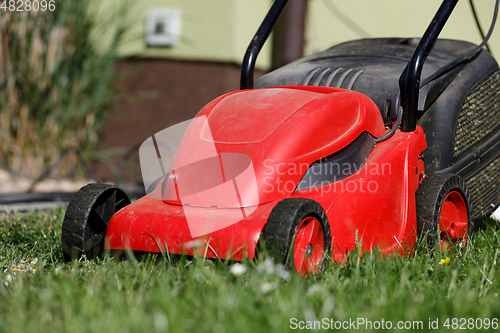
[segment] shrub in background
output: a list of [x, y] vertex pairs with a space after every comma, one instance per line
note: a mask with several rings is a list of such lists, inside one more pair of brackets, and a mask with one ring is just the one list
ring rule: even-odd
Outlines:
[[[92, 0], [65, 0], [56, 2], [56, 11], [0, 12], [0, 165], [20, 175], [33, 177], [38, 175], [58, 160], [64, 151], [73, 151], [72, 158], [65, 158], [63, 172], [67, 175], [74, 175], [78, 165], [89, 161], [100, 130], [109, 113], [112, 95], [111, 84], [117, 47], [124, 32], [124, 5], [113, 12], [99, 12], [92, 6]], [[106, 46], [98, 50], [92, 36], [108, 35]]]

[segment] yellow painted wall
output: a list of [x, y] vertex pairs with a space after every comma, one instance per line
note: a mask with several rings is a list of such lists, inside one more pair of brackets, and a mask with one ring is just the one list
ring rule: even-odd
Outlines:
[[[240, 63], [250, 40], [260, 24], [273, 0], [132, 0], [129, 15], [129, 29], [124, 42], [120, 48], [120, 56], [127, 57], [133, 56], [204, 61], [214, 61]], [[318, 52], [331, 46], [348, 40], [372, 37], [420, 37], [431, 20], [440, 4], [441, 0], [309, 0], [309, 7], [307, 23], [305, 53]], [[147, 11], [153, 8], [177, 8], [182, 10], [182, 29], [180, 45], [167, 48], [147, 48], [144, 39], [145, 19]], [[467, 0], [461, 0], [440, 37], [462, 39], [477, 43], [481, 42]], [[489, 29], [495, 0], [474, 0], [484, 30]], [[355, 22], [364, 32], [358, 33], [348, 26], [332, 13], [328, 2], [333, 3], [338, 12]], [[258, 59], [257, 68], [268, 69], [270, 65], [270, 42], [268, 42]], [[500, 22], [490, 41], [494, 55], [500, 56]], [[117, 0], [96, 0], [103, 6], [117, 3]]]
[[[265, 0], [137, 0], [132, 2], [128, 15], [131, 23], [118, 54], [123, 57], [129, 57], [133, 56], [203, 61], [215, 61], [240, 63], [244, 55], [246, 48], [268, 9], [269, 1]], [[144, 38], [146, 13], [152, 9], [173, 9], [180, 9], [182, 13], [181, 39], [179, 45], [170, 47], [147, 47]], [[268, 44], [262, 51], [257, 64], [258, 68], [268, 68], [270, 64], [270, 48]], [[114, 0], [100, 0], [105, 2]]]
[[[438, 0], [309, 0], [306, 53], [316, 52], [348, 40], [373, 37], [421, 37], [442, 2]], [[439, 38], [461, 39], [479, 44], [482, 40], [476, 26], [467, 0], [460, 0], [456, 7], [442, 33]], [[494, 6], [494, 0], [475, 0], [474, 3], [485, 34], [490, 25]], [[327, 3], [333, 3], [340, 12], [351, 19], [363, 30], [369, 34], [359, 33], [354, 29], [350, 28], [331, 12], [331, 7]], [[500, 23], [499, 21], [489, 43], [495, 56], [500, 57]]]

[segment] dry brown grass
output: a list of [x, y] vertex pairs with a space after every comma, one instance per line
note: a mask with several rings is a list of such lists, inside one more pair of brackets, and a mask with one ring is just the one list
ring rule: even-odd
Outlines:
[[[94, 13], [88, 16], [90, 2], [86, 0], [66, 0], [58, 3], [55, 11], [7, 12], [2, 11], [0, 18], [0, 164], [21, 175], [35, 177], [55, 162], [63, 151], [69, 148], [75, 154], [69, 154], [62, 164], [65, 175], [76, 173], [79, 160], [88, 161], [92, 154], [92, 150], [104, 121], [109, 113], [112, 93], [110, 83], [112, 79], [116, 48], [124, 29], [118, 18], [123, 16], [109, 13], [105, 16]], [[114, 26], [114, 34], [110, 43], [104, 51], [98, 53], [90, 36], [98, 29], [109, 29]], [[105, 23], [100, 22], [97, 18], [106, 18]]]

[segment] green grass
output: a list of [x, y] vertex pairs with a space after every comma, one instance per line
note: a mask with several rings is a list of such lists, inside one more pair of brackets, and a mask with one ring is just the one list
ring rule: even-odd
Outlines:
[[[302, 278], [292, 273], [289, 279], [279, 268], [266, 262], [256, 263], [245, 261], [248, 270], [243, 275], [233, 276], [230, 271], [232, 263], [207, 260], [200, 258], [181, 258], [170, 263], [167, 258], [147, 258], [139, 262], [134, 260], [118, 261], [110, 259], [63, 263], [60, 242], [60, 232], [64, 209], [0, 217], [0, 332], [255, 332], [277, 332], [290, 331], [290, 319], [296, 317], [298, 321], [330, 319], [341, 321], [366, 317], [369, 321], [391, 320], [394, 326], [399, 321], [422, 321], [426, 332], [429, 320], [439, 319], [439, 331], [448, 331], [442, 326], [446, 318], [500, 318], [499, 296], [500, 274], [497, 267], [500, 251], [500, 236], [496, 225], [480, 231], [469, 249], [458, 249], [445, 253], [421, 253], [412, 258], [396, 256], [377, 259], [377, 253], [365, 254], [362, 259], [353, 251], [348, 265], [329, 264], [323, 274]], [[440, 258], [448, 256], [452, 259], [448, 265], [439, 265]], [[25, 272], [14, 275], [14, 268], [23, 264]], [[4, 283], [9, 273], [12, 279], [7, 287]]]

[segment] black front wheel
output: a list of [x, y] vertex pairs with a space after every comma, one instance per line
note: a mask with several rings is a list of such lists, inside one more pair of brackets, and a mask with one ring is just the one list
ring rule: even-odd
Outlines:
[[298, 198], [286, 198], [278, 203], [273, 209], [263, 230], [260, 240], [273, 257], [279, 262], [283, 262], [290, 269], [302, 274], [316, 273], [322, 271], [327, 260], [331, 254], [331, 232], [327, 217], [321, 205], [314, 200]]
[[66, 260], [70, 260], [74, 258], [79, 258], [84, 254], [90, 257], [100, 255], [104, 246], [104, 240], [108, 224], [114, 213], [126, 206], [130, 204], [129, 198], [122, 190], [115, 186], [104, 184], [90, 184], [81, 188], [74, 196], [70, 202], [64, 218], [62, 229], [62, 243], [64, 255]]

